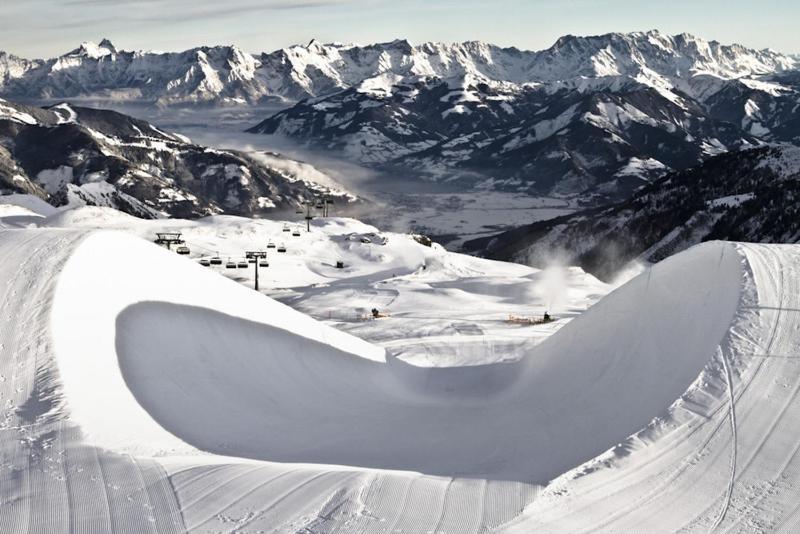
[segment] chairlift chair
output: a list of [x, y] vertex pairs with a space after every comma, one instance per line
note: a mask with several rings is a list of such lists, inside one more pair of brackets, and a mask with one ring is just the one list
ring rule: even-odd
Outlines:
[[286, 248], [285, 244], [281, 244], [277, 249], [277, 252], [281, 253], [285, 253], [287, 249]]
[[202, 259], [200, 260], [199, 261], [199, 265], [207, 267], [211, 265], [211, 264], [210, 260], [206, 259]]
[[237, 267], [240, 269], [244, 269], [248, 268], [248, 264], [247, 260], [242, 260], [237, 263]]
[[259, 267], [269, 267], [269, 264], [267, 260], [265, 259], [263, 259], [259, 261]]
[[230, 259], [229, 258], [225, 265], [226, 268], [229, 269], [234, 269], [237, 267], [236, 262]]
[[269, 241], [267, 245], [267, 248], [270, 249], [276, 248], [275, 242]]
[[186, 246], [180, 246], [176, 248], [176, 253], [180, 255], [189, 255], [190, 253], [190, 249]]
[[284, 224], [282, 230], [284, 232], [289, 232], [290, 230], [290, 228], [288, 224]]
[[223, 263], [221, 258], [218, 256], [213, 256], [209, 261], [210, 265], [220, 265]]
[[301, 234], [299, 229], [296, 229], [292, 231], [292, 236], [297, 237], [299, 237]]

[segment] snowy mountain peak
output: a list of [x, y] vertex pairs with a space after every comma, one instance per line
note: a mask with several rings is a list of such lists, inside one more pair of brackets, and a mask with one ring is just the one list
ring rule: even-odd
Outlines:
[[117, 48], [113, 45], [109, 39], [105, 38], [99, 44], [89, 41], [82, 42], [79, 47], [66, 54], [66, 56], [77, 56], [96, 59], [117, 53]]
[[553, 46], [539, 54], [533, 70], [542, 78], [557, 73], [566, 78], [578, 75], [591, 76], [631, 75], [648, 70], [668, 78], [686, 79], [696, 74], [710, 74], [723, 79], [777, 72], [796, 68], [798, 64], [795, 58], [769, 50], [756, 51], [737, 44], [723, 45], [716, 41], [708, 41], [687, 33], [670, 36], [655, 30], [645, 32], [617, 33], [582, 37], [570, 35], [559, 38]]
[[117, 49], [113, 44], [108, 38], [103, 38], [100, 43], [99, 46], [104, 49], [108, 50], [112, 53], [117, 53]]
[[317, 41], [315, 38], [312, 38], [306, 46], [305, 48], [310, 51], [316, 51], [314, 52], [323, 51], [325, 47], [325, 46]]

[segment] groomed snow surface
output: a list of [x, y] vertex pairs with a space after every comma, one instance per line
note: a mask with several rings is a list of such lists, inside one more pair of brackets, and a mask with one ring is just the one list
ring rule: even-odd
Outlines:
[[[573, 294], [563, 315], [576, 318], [549, 328], [517, 326], [508, 358], [481, 354], [479, 343], [459, 344], [458, 338], [511, 336], [511, 327], [463, 321], [443, 329], [442, 296], [452, 299], [454, 317], [479, 316], [479, 295], [488, 314], [536, 297], [526, 287], [547, 285], [547, 273], [459, 256], [392, 234], [384, 248], [348, 238], [371, 230], [355, 221], [335, 219], [315, 227], [304, 247], [323, 256], [274, 259], [278, 272], [296, 272], [292, 289], [277, 293], [291, 308], [198, 264], [140, 239], [145, 223], [120, 219], [102, 226], [128, 227], [125, 232], [88, 230], [78, 211], [45, 218], [38, 228], [0, 230], [0, 407], [0, 532], [444, 532], [796, 532], [800, 524], [798, 406], [798, 247], [714, 242], [700, 245], [651, 267], [578, 314]], [[398, 315], [373, 322], [332, 318], [329, 307], [350, 295], [359, 300], [383, 287], [396, 298], [381, 307]], [[254, 223], [228, 217], [193, 223], [177, 222], [196, 243], [229, 232], [232, 240], [245, 240]], [[607, 290], [574, 273], [565, 285], [588, 292]], [[412, 340], [408, 330], [423, 328], [428, 320], [438, 341], [424, 345], [424, 332]], [[335, 253], [349, 264], [344, 273], [317, 260]], [[327, 307], [329, 317], [323, 323], [301, 312]], [[407, 352], [404, 343], [423, 345]]]

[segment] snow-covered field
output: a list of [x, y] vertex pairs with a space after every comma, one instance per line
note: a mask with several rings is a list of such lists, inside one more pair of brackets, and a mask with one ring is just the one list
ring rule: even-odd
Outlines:
[[[103, 207], [53, 211], [17, 197], [0, 217], [0, 532], [488, 532], [793, 532], [800, 523], [798, 441], [800, 375], [796, 369], [799, 247], [708, 242], [663, 261], [615, 288], [574, 268], [535, 269], [459, 255], [348, 219], [315, 220], [310, 231], [292, 235], [298, 224], [225, 217], [188, 221], [142, 221]], [[261, 248], [268, 250], [269, 266], [260, 269], [261, 295], [252, 290], [254, 268], [226, 269], [224, 263]], [[183, 257], [150, 243], [158, 231], [181, 232], [192, 254]], [[536, 318], [549, 309], [556, 322], [534, 326], [507, 321], [509, 316]], [[203, 267], [199, 258], [221, 257], [223, 266]], [[386, 317], [371, 318], [372, 307]]]

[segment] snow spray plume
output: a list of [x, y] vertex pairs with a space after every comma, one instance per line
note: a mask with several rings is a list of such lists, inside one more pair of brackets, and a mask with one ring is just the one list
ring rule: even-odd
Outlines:
[[563, 250], [558, 249], [545, 252], [538, 251], [535, 258], [529, 256], [529, 263], [541, 266], [542, 270], [541, 275], [538, 280], [538, 284], [535, 292], [542, 300], [549, 313], [557, 313], [563, 310], [567, 300], [568, 277], [567, 268], [571, 257]]
[[567, 272], [566, 267], [557, 263], [552, 263], [543, 270], [542, 282], [543, 294], [547, 308], [551, 313], [563, 310], [566, 303], [567, 281]]
[[629, 262], [621, 268], [609, 282], [612, 286], [617, 287], [621, 286], [637, 276], [650, 267], [650, 265], [642, 261], [636, 259]]
[[[579, 260], [574, 262], [586, 271], [606, 283], [612, 283], [626, 267], [628, 263], [636, 257], [637, 249], [635, 245], [613, 237], [605, 237], [592, 245], [591, 241], [585, 242], [581, 248], [585, 251], [580, 255]], [[586, 240], [592, 240], [587, 235]]]

